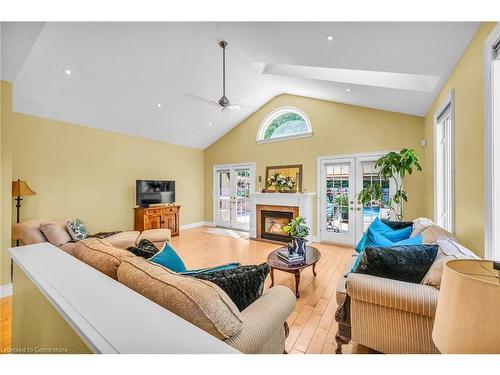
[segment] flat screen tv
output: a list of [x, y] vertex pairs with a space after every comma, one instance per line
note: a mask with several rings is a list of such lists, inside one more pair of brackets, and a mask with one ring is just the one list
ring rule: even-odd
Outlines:
[[141, 207], [146, 207], [152, 204], [165, 204], [175, 202], [175, 181], [155, 180], [136, 180], [136, 204]]

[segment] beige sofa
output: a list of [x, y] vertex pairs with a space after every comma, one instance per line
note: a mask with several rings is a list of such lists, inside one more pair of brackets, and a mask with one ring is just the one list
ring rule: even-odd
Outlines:
[[[288, 287], [276, 286], [268, 290], [257, 300], [241, 312], [223, 290], [211, 282], [177, 274], [159, 265], [136, 256], [124, 248], [125, 240], [110, 237], [105, 239], [89, 238], [72, 244], [71, 248], [60, 247], [76, 258], [121, 283], [221, 340], [243, 353], [252, 354], [281, 354], [285, 352], [285, 341], [289, 331], [286, 321], [296, 305], [296, 297]], [[15, 239], [20, 239], [26, 244], [38, 243], [47, 241], [38, 228], [42, 219], [36, 222], [24, 223], [13, 228]], [[128, 232], [127, 237], [134, 242], [140, 239], [139, 232]], [[160, 235], [160, 232], [152, 232], [149, 237], [155, 239], [154, 235]], [[144, 235], [148, 235], [145, 230]]]
[[[137, 231], [125, 231], [118, 233], [106, 238], [106, 241], [112, 245], [121, 248], [127, 248], [136, 244], [142, 239], [147, 239], [154, 243], [158, 248], [166, 242], [171, 240], [171, 233], [170, 229], [154, 229], [141, 232]], [[46, 219], [42, 218], [18, 223], [12, 225], [12, 240], [19, 241], [25, 245], [47, 242], [49, 242], [40, 229], [41, 224], [54, 222], [64, 226], [67, 221], [73, 219]], [[53, 244], [72, 255], [77, 242], [67, 242], [63, 244]]]
[[[338, 284], [336, 295], [338, 307], [335, 318], [339, 326], [336, 338], [338, 346], [336, 352], [340, 354], [343, 346], [351, 340], [379, 352], [404, 354], [439, 353], [432, 340], [432, 332], [436, 308], [439, 296], [439, 289], [432, 286], [405, 282], [355, 273], [348, 273]], [[456, 242], [452, 234], [439, 227], [432, 225], [431, 221], [427, 219], [429, 224], [419, 229], [424, 238], [424, 243], [430, 244], [438, 240], [450, 240]], [[346, 273], [351, 270], [358, 253], [354, 251], [351, 261], [345, 271]]]

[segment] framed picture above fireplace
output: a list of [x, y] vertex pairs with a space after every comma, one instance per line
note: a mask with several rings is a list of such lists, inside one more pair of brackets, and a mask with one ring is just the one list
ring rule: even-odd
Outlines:
[[291, 178], [295, 183], [293, 188], [287, 189], [281, 192], [287, 192], [291, 193], [302, 192], [302, 167], [301, 163], [296, 165], [269, 166], [266, 167], [266, 177], [265, 179], [266, 183], [266, 187], [265, 192], [272, 193], [279, 191], [273, 186], [268, 186], [267, 182], [271, 177], [277, 175], [275, 174], [281, 175], [287, 178]]

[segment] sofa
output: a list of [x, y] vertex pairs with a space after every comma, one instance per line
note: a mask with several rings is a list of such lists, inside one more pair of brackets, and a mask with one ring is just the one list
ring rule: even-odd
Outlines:
[[[338, 306], [335, 317], [338, 324], [338, 331], [336, 335], [337, 348], [336, 354], [342, 353], [342, 346], [352, 341], [382, 353], [405, 354], [434, 354], [439, 352], [432, 340], [432, 332], [435, 314], [439, 296], [439, 289], [435, 286], [411, 283], [368, 275], [349, 272], [359, 254], [355, 251], [337, 287], [336, 298]], [[435, 225], [428, 219], [416, 219], [412, 235], [423, 234], [423, 244], [432, 244], [442, 240], [457, 241], [453, 235], [442, 228]], [[472, 257], [466, 253], [463, 257]], [[445, 261], [444, 254], [440, 261]], [[462, 257], [460, 253], [456, 257]]]
[[[61, 248], [77, 259], [119, 282], [219, 339], [243, 353], [250, 354], [281, 354], [285, 352], [285, 341], [289, 331], [286, 321], [295, 307], [296, 301], [295, 295], [289, 288], [282, 286], [273, 286], [249, 306], [240, 312], [234, 303], [223, 290], [211, 282], [175, 273], [162, 266], [139, 257], [124, 248], [125, 237], [118, 239], [109, 237], [105, 239], [88, 238], [72, 244], [71, 248], [66, 246]], [[36, 222], [24, 223], [15, 227], [16, 234], [14, 238], [18, 238], [26, 244], [45, 242], [40, 233], [38, 220], [38, 230]], [[125, 235], [135, 243], [142, 236], [137, 232], [130, 232]], [[142, 233], [147, 237], [149, 230]]]
[[[41, 218], [14, 224], [12, 226], [12, 240], [21, 242], [22, 244], [27, 245], [46, 242], [50, 242], [45, 236], [41, 230], [41, 225], [48, 223], [55, 223], [64, 228], [67, 221], [73, 220], [69, 218], [63, 219], [51, 219]], [[137, 231], [123, 231], [112, 235], [106, 238], [106, 241], [112, 245], [121, 248], [126, 248], [137, 244], [143, 239], [147, 239], [154, 243], [159, 248], [171, 240], [171, 233], [170, 229], [153, 229], [141, 232]], [[57, 243], [51, 242], [54, 245], [60, 248], [71, 255], [77, 243], [73, 241], [64, 242], [64, 243], [59, 242]]]

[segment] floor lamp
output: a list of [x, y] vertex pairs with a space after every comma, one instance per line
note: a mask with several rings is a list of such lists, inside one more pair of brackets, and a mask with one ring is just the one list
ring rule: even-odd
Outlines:
[[[18, 180], [12, 182], [12, 196], [15, 197], [16, 202], [16, 212], [17, 210], [16, 222], [19, 223], [20, 221], [20, 215], [21, 201], [23, 200], [22, 196], [37, 195], [28, 185], [25, 181]], [[13, 262], [11, 259], [11, 282], [13, 275]], [[19, 240], [16, 240], [16, 246], [19, 246]]]

